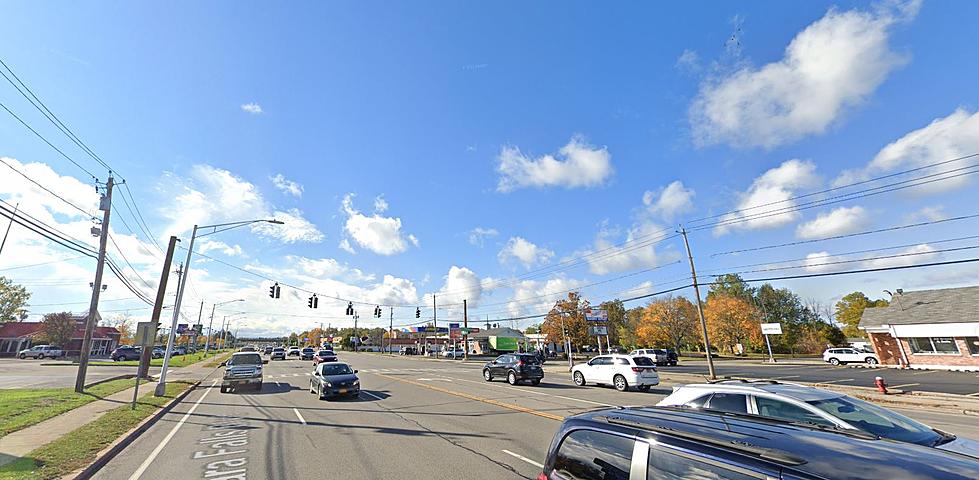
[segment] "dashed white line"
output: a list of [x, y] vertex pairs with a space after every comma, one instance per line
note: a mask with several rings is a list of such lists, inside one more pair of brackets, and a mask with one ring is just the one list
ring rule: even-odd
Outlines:
[[919, 383], [910, 383], [908, 384], [903, 384], [899, 385], [887, 386], [890, 388], [899, 388], [906, 387], [922, 385]]
[[771, 377], [771, 379], [777, 380], [779, 379], [783, 379], [798, 378], [801, 376], [799, 375], [789, 375], [785, 376]]
[[162, 441], [150, 454], [130, 477], [129, 480], [138, 480], [154, 460], [173, 437], [178, 430], [195, 411], [210, 391], [217, 385], [220, 380], [215, 380], [212, 384], [176, 424]]
[[537, 462], [528, 458], [505, 449], [501, 450], [507, 454], [521, 460], [538, 468], [544, 469], [544, 465]]
[[307, 423], [303, 416], [301, 414], [298, 409], [294, 408], [293, 409], [293, 410], [300, 421], [303, 425], [306, 425]]
[[825, 384], [839, 383], [841, 382], [854, 381], [855, 379], [850, 378], [852, 379], [840, 379], [836, 380], [820, 381], [814, 383]]

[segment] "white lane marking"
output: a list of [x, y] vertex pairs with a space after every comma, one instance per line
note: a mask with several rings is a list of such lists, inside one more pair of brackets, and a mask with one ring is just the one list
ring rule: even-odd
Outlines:
[[304, 426], [305, 425], [308, 423], [306, 421], [301, 414], [298, 409], [294, 408], [293, 409], [293, 410], [298, 418]]
[[934, 370], [927, 370], [923, 371], [910, 374], [912, 375], [920, 375], [933, 373], [937, 372]]
[[771, 379], [777, 380], [779, 379], [783, 379], [798, 378], [801, 376], [799, 375], [789, 375], [785, 376], [771, 377]]
[[979, 396], [979, 392], [977, 392], [975, 393], [967, 394], [967, 396]]
[[130, 477], [129, 480], [138, 480], [154, 460], [173, 437], [178, 430], [195, 411], [210, 391], [218, 384], [220, 380], [215, 380], [212, 384], [176, 424], [162, 441], [150, 454]]
[[887, 386], [890, 388], [899, 388], [906, 387], [922, 385], [919, 383], [910, 383], [908, 384], [903, 384], [899, 385]]
[[310, 376], [311, 376], [311, 373], [307, 372], [306, 371], [305, 375]]
[[361, 390], [361, 392], [359, 393], [365, 394], [377, 400], [383, 400], [382, 398], [369, 392]]
[[844, 382], [850, 381], [854, 381], [855, 379], [850, 378], [852, 379], [842, 379], [836, 380], [822, 381], [818, 381], [814, 383], [823, 384], [828, 384]]
[[505, 449], [501, 450], [507, 454], [530, 464], [538, 468], [543, 469], [544, 465], [537, 462], [528, 458]]

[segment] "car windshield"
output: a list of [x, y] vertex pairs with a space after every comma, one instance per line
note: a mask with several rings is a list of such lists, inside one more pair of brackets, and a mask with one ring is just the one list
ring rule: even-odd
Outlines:
[[261, 356], [256, 353], [251, 354], [237, 355], [233, 355], [227, 363], [228, 366], [255, 365], [259, 365], [263, 364]]
[[349, 366], [345, 364], [322, 364], [326, 366], [324, 366], [322, 372], [323, 376], [344, 375], [348, 375], [353, 373]]
[[842, 396], [833, 398], [809, 401], [808, 403], [842, 420], [859, 429], [885, 438], [923, 445], [931, 446], [941, 443], [945, 437], [939, 434], [929, 427], [916, 421], [895, 412], [864, 401], [847, 396]]

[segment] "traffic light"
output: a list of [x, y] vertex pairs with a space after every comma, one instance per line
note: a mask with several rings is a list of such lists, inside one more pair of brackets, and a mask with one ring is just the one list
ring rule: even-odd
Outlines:
[[281, 288], [277, 282], [272, 286], [270, 288], [270, 295], [269, 293], [270, 298], [280, 298]]
[[318, 308], [318, 298], [316, 294], [314, 293], [308, 300], [308, 307], [311, 308]]
[[374, 316], [377, 318], [381, 318], [382, 314], [382, 311], [380, 307], [378, 306], [376, 306], [374, 312]]
[[420, 308], [416, 308], [416, 318], [420, 318]]
[[348, 305], [346, 309], [345, 314], [348, 316], [350, 316], [354, 314], [354, 310], [353, 306], [352, 301], [347, 303], [349, 304]]

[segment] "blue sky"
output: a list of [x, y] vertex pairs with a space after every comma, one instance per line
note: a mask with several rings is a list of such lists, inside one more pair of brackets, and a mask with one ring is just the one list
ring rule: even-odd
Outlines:
[[[682, 245], [675, 238], [650, 246], [638, 242], [692, 220], [773, 201], [789, 207], [805, 202], [791, 197], [979, 152], [974, 50], [978, 35], [968, 22], [979, 13], [974, 3], [735, 2], [720, 4], [475, 3], [296, 3], [284, 8], [238, 2], [84, 5], [5, 3], [1, 58], [81, 138], [125, 178], [159, 243], [172, 234], [185, 237], [192, 225], [275, 215], [289, 221], [280, 231], [239, 230], [210, 237], [207, 254], [261, 275], [364, 304], [362, 318], [377, 304], [396, 304], [395, 319], [414, 323], [413, 305], [429, 305], [432, 291], [442, 291], [448, 305], [469, 297], [475, 314], [501, 318], [546, 312], [553, 293], [579, 287], [593, 301], [653, 292], [683, 283]], [[783, 275], [973, 258], [976, 251], [932, 252], [977, 241], [935, 242], [975, 233], [975, 219], [733, 256], [711, 257], [712, 253], [863, 231], [975, 213], [974, 182], [965, 176], [919, 187], [747, 222], [729, 216], [730, 229], [699, 229], [689, 236], [700, 269], [709, 274], [733, 267], [820, 255], [859, 262], [768, 272]], [[274, 302], [266, 297], [268, 281], [205, 259], [193, 265], [187, 303], [247, 298], [239, 307], [247, 332], [285, 332], [323, 321], [345, 325], [339, 301], [309, 312], [302, 293]], [[5, 270], [70, 257], [16, 228], [7, 251], [0, 253], [0, 273], [33, 286], [32, 314], [62, 309], [84, 310], [93, 261], [76, 260]], [[97, 202], [86, 174], [57, 155], [5, 112], [0, 112], [0, 157], [94, 211]], [[976, 283], [978, 268], [969, 265], [777, 282], [827, 304], [857, 288], [879, 296], [882, 288], [925, 288]], [[0, 197], [90, 243], [88, 223], [2, 165]], [[104, 181], [105, 171], [50, 125], [8, 83], [1, 83], [0, 100]], [[124, 253], [151, 290], [160, 273], [159, 251], [114, 219], [111, 224]], [[149, 310], [117, 284], [106, 292], [103, 311], [128, 309], [137, 320]], [[897, 181], [971, 165], [974, 159], [891, 179]], [[836, 257], [844, 252], [901, 245], [900, 250]], [[460, 313], [451, 307], [439, 315], [454, 320]], [[917, 255], [873, 260], [892, 253]], [[118, 215], [136, 225], [125, 209]]]

